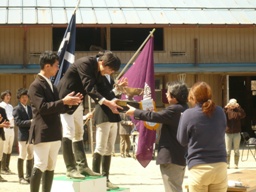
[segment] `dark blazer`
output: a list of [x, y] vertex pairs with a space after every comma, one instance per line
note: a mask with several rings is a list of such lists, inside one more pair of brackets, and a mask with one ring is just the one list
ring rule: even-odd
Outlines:
[[62, 127], [60, 119], [60, 113], [64, 113], [68, 111], [68, 106], [65, 106], [63, 102], [59, 97], [58, 91], [53, 84], [53, 93], [49, 85], [45, 79], [39, 75], [38, 75], [34, 81], [30, 86], [28, 92], [32, 109], [33, 115], [33, 120], [30, 129], [29, 141], [35, 144], [43, 142], [57, 141], [62, 139]]
[[[0, 113], [2, 117], [2, 121], [0, 121], [0, 123], [4, 122], [4, 120], [9, 121], [7, 118], [7, 116], [6, 112], [4, 108], [0, 107]], [[0, 128], [0, 137], [3, 139], [1, 140], [5, 140], [4, 128]]]
[[152, 121], [150, 122], [162, 123], [162, 127], [161, 130], [159, 143], [158, 154], [156, 163], [159, 164], [166, 164], [171, 163], [183, 166], [187, 165], [186, 164], [185, 155], [187, 151], [187, 148], [182, 146], [178, 141], [176, 137], [180, 117], [182, 112], [184, 112], [188, 107], [187, 103], [183, 105], [179, 104], [173, 104], [175, 105], [171, 105], [164, 109], [158, 112], [153, 112], [141, 110], [135, 110], [134, 117], [135, 119], [139, 120]]
[[28, 114], [25, 109], [21, 103], [18, 104], [18, 105], [14, 107], [13, 111], [14, 121], [16, 126], [18, 126], [18, 141], [28, 141], [29, 137], [29, 131], [31, 123], [32, 115], [32, 110], [30, 106], [28, 104], [27, 106]]
[[[102, 105], [97, 104], [95, 107], [94, 117], [94, 122], [96, 125], [101, 123], [108, 122], [117, 122], [121, 121], [119, 114], [114, 114], [108, 106]], [[99, 76], [97, 80], [97, 85], [96, 83], [95, 88], [97, 91], [99, 93], [107, 99], [110, 100], [114, 99], [116, 97], [113, 91], [112, 92], [113, 88], [114, 82], [112, 78], [110, 83], [107, 78], [104, 76]]]
[[[103, 98], [103, 96], [95, 90], [95, 84], [96, 84], [99, 77], [102, 77], [98, 69], [98, 65], [96, 57], [83, 57], [77, 60], [76, 60], [74, 64], [70, 65], [70, 66], [64, 75], [61, 79], [57, 86], [57, 88], [59, 92], [59, 97], [62, 98], [73, 91], [82, 93], [84, 96], [88, 94], [96, 103], [101, 99]], [[72, 112], [74, 112], [78, 106], [73, 106], [72, 108]]]

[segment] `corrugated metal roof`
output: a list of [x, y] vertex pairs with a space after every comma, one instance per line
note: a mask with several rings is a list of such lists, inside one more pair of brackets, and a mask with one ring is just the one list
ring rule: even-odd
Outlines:
[[[77, 24], [92, 25], [110, 25], [157, 24], [163, 25], [182, 24], [233, 24], [237, 25], [242, 24], [256, 24], [256, 0], [81, 0], [79, 7], [77, 10]], [[67, 24], [72, 14], [77, 3], [75, 0], [20, 0], [0, 0], [0, 25], [9, 24]]]

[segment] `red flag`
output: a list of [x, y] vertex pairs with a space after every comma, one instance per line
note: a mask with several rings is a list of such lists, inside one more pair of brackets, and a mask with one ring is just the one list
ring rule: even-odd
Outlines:
[[[143, 98], [150, 96], [155, 102], [155, 90], [154, 67], [154, 60], [153, 56], [154, 46], [154, 39], [152, 35], [148, 41], [134, 63], [123, 76], [128, 78], [129, 87], [140, 88], [144, 88], [144, 95], [142, 96], [135, 96], [134, 99], [140, 102]], [[152, 159], [153, 153], [153, 147], [155, 142], [156, 136], [156, 131], [145, 128], [143, 121], [139, 121], [136, 125], [139, 132], [139, 136], [138, 147], [136, 155], [137, 159], [144, 168], [149, 164]], [[145, 94], [145, 90], [147, 90], [147, 96]]]

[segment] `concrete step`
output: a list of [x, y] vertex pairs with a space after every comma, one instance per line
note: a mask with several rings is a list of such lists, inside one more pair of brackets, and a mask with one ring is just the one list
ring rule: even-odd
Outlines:
[[118, 188], [120, 189], [107, 190], [107, 192], [130, 192], [130, 189], [126, 188]]
[[106, 192], [106, 177], [99, 176], [97, 177], [92, 177], [88, 176], [84, 179], [72, 179], [65, 176], [55, 176], [53, 182], [51, 192], [82, 192], [86, 191], [95, 192]]

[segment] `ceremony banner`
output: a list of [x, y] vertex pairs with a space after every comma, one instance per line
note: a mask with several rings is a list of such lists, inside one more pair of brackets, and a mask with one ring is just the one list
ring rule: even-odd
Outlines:
[[[129, 87], [139, 88], [143, 88], [144, 92], [143, 96], [136, 96], [133, 98], [137, 101], [141, 101], [143, 99], [151, 99], [155, 100], [155, 90], [154, 67], [154, 60], [153, 56], [154, 46], [154, 38], [152, 35], [133, 64], [122, 77], [127, 77], [128, 81]], [[153, 149], [156, 137], [156, 133], [155, 130], [151, 130], [146, 128], [143, 121], [139, 121], [135, 124], [139, 132], [139, 136], [138, 147], [136, 157], [140, 164], [145, 167], [149, 164], [152, 159], [153, 153]]]

